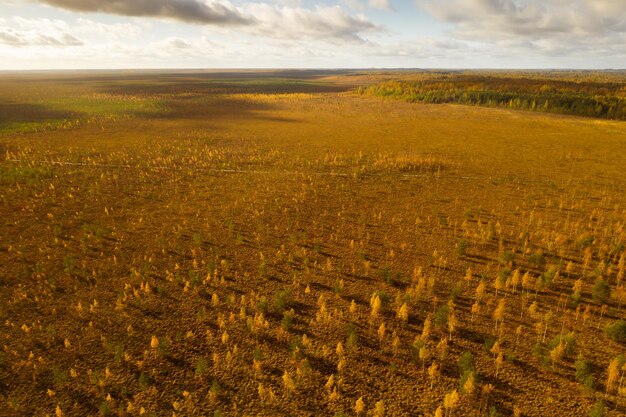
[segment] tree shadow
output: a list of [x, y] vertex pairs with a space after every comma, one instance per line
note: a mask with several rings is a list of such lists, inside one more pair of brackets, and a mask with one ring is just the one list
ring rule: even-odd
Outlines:
[[14, 123], [31, 123], [74, 118], [80, 117], [81, 113], [77, 112], [65, 111], [52, 109], [48, 106], [40, 104], [19, 103], [7, 102], [0, 102], [0, 128], [3, 124]]

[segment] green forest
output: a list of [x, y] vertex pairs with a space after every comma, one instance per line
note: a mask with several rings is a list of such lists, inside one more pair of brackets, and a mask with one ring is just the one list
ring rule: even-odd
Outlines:
[[565, 79], [487, 75], [468, 75], [451, 73], [415, 80], [407, 80], [387, 81], [365, 87], [359, 87], [359, 94], [375, 96], [391, 97], [413, 102], [436, 103], [451, 103], [506, 108], [610, 119], [626, 120], [626, 82], [614, 80], [606, 81], [584, 81]]

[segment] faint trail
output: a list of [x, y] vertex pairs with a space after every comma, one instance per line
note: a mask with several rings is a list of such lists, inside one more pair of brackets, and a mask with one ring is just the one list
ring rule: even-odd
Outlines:
[[[4, 161], [7, 162], [59, 166], [72, 166], [81, 167], [139, 169], [172, 170], [180, 170], [193, 169], [198, 171], [207, 172], [240, 174], [270, 174], [277, 171], [229, 169], [191, 167], [139, 166], [124, 164], [100, 164], [79, 162], [51, 161], [42, 160], [32, 161], [16, 159], [8, 159]], [[422, 174], [399, 174], [403, 177], [410, 178], [453, 179], [476, 180], [485, 180], [491, 178], [484, 176], [464, 176], [444, 175]], [[354, 175], [344, 173], [328, 172], [284, 171], [280, 172], [284, 174], [295, 175], [315, 175], [339, 177], [351, 177]], [[382, 176], [381, 174], [367, 173], [362, 173], [358, 177], [369, 177]]]

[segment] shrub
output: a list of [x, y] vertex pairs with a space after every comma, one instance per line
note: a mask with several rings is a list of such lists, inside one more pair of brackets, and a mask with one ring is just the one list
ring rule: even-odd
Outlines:
[[502, 265], [512, 264], [510, 265], [514, 264], [515, 258], [515, 253], [511, 251], [506, 251], [502, 253], [500, 261]]
[[530, 255], [529, 258], [530, 264], [539, 269], [543, 268], [545, 266], [546, 262], [545, 256], [541, 252], [537, 252]]
[[473, 355], [469, 352], [464, 352], [459, 358], [457, 362], [458, 367], [460, 375], [459, 383], [461, 388], [463, 388], [470, 377], [474, 380], [474, 384], [478, 383], [477, 382], [477, 375], [475, 369], [475, 364]]
[[439, 307], [436, 312], [434, 318], [434, 323], [437, 327], [442, 329], [447, 327], [448, 319], [448, 314], [449, 310], [448, 306], [444, 304]]
[[472, 353], [465, 351], [459, 358], [457, 362], [460, 372], [463, 372], [469, 370], [474, 371], [475, 369], [474, 358]]
[[575, 363], [575, 376], [578, 381], [582, 383], [587, 379], [587, 377], [591, 375], [591, 365], [589, 361], [585, 359], [582, 355], [579, 355]]
[[618, 320], [606, 326], [604, 330], [606, 335], [611, 339], [617, 342], [626, 342], [626, 322], [623, 320]]
[[277, 312], [283, 312], [285, 309], [290, 307], [293, 303], [293, 298], [292, 293], [290, 289], [283, 289], [275, 294], [274, 299], [274, 306]]
[[464, 239], [459, 239], [456, 246], [456, 252], [459, 257], [463, 257], [466, 253], [467, 247], [467, 241]]
[[567, 334], [562, 336], [558, 335], [553, 338], [548, 345], [548, 349], [551, 350], [563, 342], [564, 347], [564, 351], [565, 355], [572, 355], [576, 346], [576, 341], [575, 336], [572, 332]]
[[594, 404], [589, 413], [589, 417], [604, 417], [606, 414], [604, 404], [602, 400], [600, 400]]
[[200, 358], [196, 363], [195, 369], [195, 373], [197, 376], [201, 376], [205, 375], [208, 371], [209, 370], [209, 366], [208, 361], [204, 358]]
[[607, 302], [610, 297], [610, 293], [611, 293], [609, 285], [601, 278], [598, 278], [596, 281], [592, 290], [592, 296], [593, 300], [599, 303], [603, 304]]

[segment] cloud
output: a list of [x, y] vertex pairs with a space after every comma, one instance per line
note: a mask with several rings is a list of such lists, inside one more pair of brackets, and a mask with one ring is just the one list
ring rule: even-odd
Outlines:
[[520, 38], [535, 39], [563, 35], [591, 35], [595, 36], [615, 32], [626, 32], [626, 2], [613, 0], [449, 0], [445, 2], [430, 0], [417, 0], [417, 4], [423, 7], [439, 20], [457, 25], [454, 33], [465, 37], [493, 39], [494, 35], [507, 38]]
[[340, 2], [349, 8], [356, 11], [362, 12], [369, 8], [390, 11], [394, 10], [393, 9], [389, 1], [390, 0], [364, 0], [363, 2], [359, 0], [340, 0]]
[[[222, 1], [212, 0], [40, 0], [31, 0], [52, 6], [78, 12], [94, 12], [136, 17], [167, 18], [208, 27], [221, 27], [232, 32], [234, 26], [241, 33], [271, 38], [324, 40], [334, 42], [339, 41], [364, 42], [361, 33], [383, 31], [382, 27], [374, 24], [362, 15], [351, 15], [338, 6], [317, 6], [313, 8], [303, 8], [298, 1], [284, 1], [279, 4], [271, 4], [263, 2], [251, 2], [235, 6], [226, 0]], [[374, 7], [388, 7], [388, 0], [369, 0]]]
[[75, 31], [82, 34], [94, 34], [107, 39], [134, 39], [138, 37], [148, 25], [144, 25], [129, 23], [120, 23], [108, 24], [99, 22], [81, 17], [81, 18], [76, 19], [76, 24], [71, 26]]
[[347, 13], [339, 6], [318, 6], [312, 10], [298, 7], [284, 7], [274, 6], [264, 3], [249, 3], [244, 6], [244, 10], [256, 17], [256, 24], [244, 30], [250, 33], [271, 38], [292, 39], [302, 39], [322, 41], [366, 42], [360, 35], [363, 33], [384, 31], [384, 28], [371, 22], [362, 15], [353, 16]]
[[41, 3], [73, 11], [82, 12], [98, 12], [125, 16], [167, 18], [195, 24], [207, 24], [227, 26], [252, 24], [252, 20], [248, 16], [244, 16], [237, 8], [227, 2], [190, 0], [35, 0]]
[[26, 19], [15, 17], [9, 20], [5, 19], [0, 19], [0, 44], [17, 47], [40, 46], [62, 47], [71, 46], [80, 46], [85, 43], [70, 32], [69, 27], [65, 22], [56, 20], [44, 19]]
[[58, 47], [69, 46], [78, 46], [83, 45], [83, 42], [79, 39], [70, 34], [66, 33], [52, 35], [34, 31], [19, 31], [12, 28], [0, 27], [0, 43], [12, 46], [20, 47], [31, 46], [54, 46]]
[[448, 35], [456, 39], [476, 41], [492, 45], [494, 52], [502, 55], [527, 53], [546, 57], [581, 56], [626, 55], [626, 2], [614, 0], [449, 0], [444, 2], [433, 0], [416, 0], [417, 5], [425, 10], [441, 21], [452, 25]]
[[368, 3], [369, 7], [385, 10], [392, 10], [392, 8], [389, 2], [389, 0], [369, 0]]

